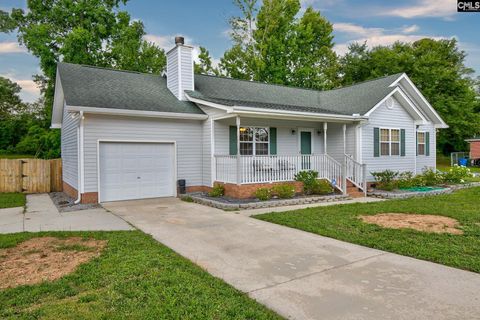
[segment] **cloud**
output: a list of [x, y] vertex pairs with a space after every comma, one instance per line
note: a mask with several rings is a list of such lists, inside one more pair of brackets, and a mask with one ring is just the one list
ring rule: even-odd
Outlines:
[[[195, 43], [194, 39], [188, 36], [180, 34], [174, 35], [160, 35], [148, 34], [144, 36], [144, 40], [154, 43], [167, 52], [175, 46], [174, 40], [175, 36], [183, 36], [185, 40], [185, 44], [193, 47], [193, 58], [195, 62], [198, 62], [198, 56], [200, 52], [199, 45]], [[212, 62], [213, 62], [219, 59], [212, 58]]]
[[418, 31], [420, 30], [418, 29], [420, 29], [418, 25], [412, 25], [410, 26], [406, 26], [402, 28], [402, 32], [405, 33], [414, 33]]
[[453, 15], [457, 12], [456, 6], [456, 2], [453, 0], [417, 0], [414, 5], [409, 6], [405, 6], [381, 10], [376, 11], [380, 13], [377, 15], [388, 16], [392, 16], [404, 18], [409, 19], [423, 17], [440, 17], [448, 19], [451, 19]]
[[351, 40], [335, 45], [334, 49], [340, 56], [346, 53], [350, 44], [355, 42], [362, 43], [366, 42], [369, 47], [390, 45], [398, 41], [405, 42], [414, 42], [424, 38], [443, 39], [447, 37], [442, 37], [414, 34], [408, 34], [418, 31], [419, 27], [415, 25], [404, 27], [400, 29], [391, 29], [391, 30], [380, 28], [371, 28], [349, 23], [334, 23], [334, 31], [342, 33]]
[[16, 42], [0, 42], [0, 54], [17, 53], [25, 53], [27, 52], [26, 48], [22, 47]]
[[350, 23], [334, 23], [333, 26], [334, 30], [345, 34], [348, 36], [361, 36], [376, 35], [380, 35], [384, 33], [386, 29], [380, 28], [369, 28], [354, 24]]

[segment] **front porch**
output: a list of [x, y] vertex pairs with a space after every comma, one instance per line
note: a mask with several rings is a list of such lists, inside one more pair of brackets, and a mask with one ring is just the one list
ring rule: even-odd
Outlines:
[[212, 181], [240, 187], [246, 185], [257, 185], [250, 187], [255, 188], [264, 184], [295, 181], [295, 175], [301, 171], [310, 170], [317, 171], [320, 179], [327, 179], [340, 193], [347, 194], [348, 186], [353, 186], [366, 193], [366, 166], [360, 162], [359, 123], [351, 121], [326, 122], [298, 120], [254, 118], [233, 116], [213, 121], [212, 128], [212, 141], [214, 149], [212, 168]]

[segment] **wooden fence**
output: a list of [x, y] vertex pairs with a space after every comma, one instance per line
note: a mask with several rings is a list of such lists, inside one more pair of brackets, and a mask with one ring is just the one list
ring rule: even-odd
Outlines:
[[62, 164], [61, 159], [44, 160], [42, 159], [0, 159], [0, 192], [13, 192], [38, 193], [58, 191], [62, 191]]

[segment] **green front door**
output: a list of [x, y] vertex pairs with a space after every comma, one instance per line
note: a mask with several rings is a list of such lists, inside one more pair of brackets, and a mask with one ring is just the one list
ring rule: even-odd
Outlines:
[[301, 131], [300, 134], [300, 151], [301, 155], [305, 155], [302, 158], [302, 170], [309, 170], [311, 166], [310, 161], [310, 157], [306, 156], [307, 155], [311, 155], [312, 152], [311, 147], [311, 141], [312, 137], [311, 136], [311, 132], [307, 131]]
[[300, 153], [303, 155], [310, 155], [312, 150], [311, 149], [311, 132], [307, 131], [301, 131], [300, 134], [300, 145], [301, 143], [300, 149]]

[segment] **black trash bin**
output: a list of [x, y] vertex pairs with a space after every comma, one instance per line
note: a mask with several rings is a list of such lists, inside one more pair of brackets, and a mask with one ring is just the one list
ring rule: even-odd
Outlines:
[[186, 180], [184, 179], [179, 179], [178, 181], [178, 185], [179, 193], [181, 194], [185, 194], [186, 192]]

